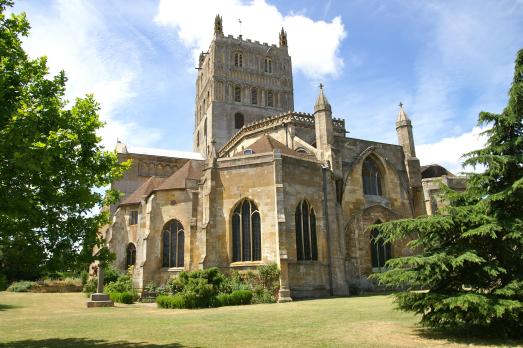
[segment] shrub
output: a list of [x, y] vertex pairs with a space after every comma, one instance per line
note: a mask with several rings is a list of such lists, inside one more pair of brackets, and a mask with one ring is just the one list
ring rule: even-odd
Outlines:
[[253, 295], [252, 291], [248, 290], [238, 290], [234, 291], [230, 294], [232, 305], [245, 305], [250, 304], [253, 297]]
[[89, 273], [85, 270], [80, 273], [80, 277], [82, 285], [85, 286], [87, 283], [89, 279]]
[[216, 296], [216, 301], [218, 306], [228, 306], [245, 305], [250, 304], [253, 297], [252, 291], [248, 290], [236, 290], [229, 294], [227, 293], [221, 293]]
[[273, 303], [277, 302], [277, 297], [273, 292], [273, 291], [266, 289], [262, 287], [258, 287], [254, 289], [252, 303], [254, 304], [269, 303]]
[[134, 303], [135, 299], [135, 295], [128, 291], [124, 291], [126, 292], [112, 292], [108, 293], [109, 296], [112, 301], [120, 303], [129, 304], [130, 304]]
[[6, 289], [7, 287], [7, 277], [3, 274], [0, 273], [0, 291], [2, 291]]
[[86, 283], [83, 288], [83, 292], [88, 296], [92, 293], [95, 293], [97, 290], [97, 279], [95, 278], [90, 278]]
[[123, 275], [123, 272], [117, 269], [112, 265], [111, 265], [104, 267], [103, 272], [104, 270], [104, 284], [108, 284], [117, 281], [119, 277]]
[[162, 308], [166, 308], [177, 309], [186, 308], [186, 304], [184, 295], [179, 294], [175, 294], [177, 295], [160, 295], [156, 298], [156, 302], [159, 307]]
[[104, 286], [104, 292], [109, 293], [110, 293], [133, 292], [133, 288], [132, 281], [131, 277], [129, 275], [125, 274], [126, 275], [121, 275], [117, 280], [109, 283]]
[[279, 289], [279, 285], [280, 271], [278, 268], [277, 264], [274, 263], [266, 265], [261, 265], [256, 268], [259, 274], [259, 278], [264, 288], [270, 290]]
[[34, 287], [36, 284], [36, 282], [28, 281], [19, 281], [17, 282], [13, 282], [7, 289], [7, 291], [16, 292], [29, 292], [33, 286]]

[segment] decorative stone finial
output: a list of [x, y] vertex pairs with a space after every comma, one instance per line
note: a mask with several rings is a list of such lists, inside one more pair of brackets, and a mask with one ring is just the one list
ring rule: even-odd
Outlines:
[[398, 115], [396, 123], [397, 122], [410, 122], [410, 120], [405, 111], [403, 107], [403, 103], [401, 101], [399, 104], [400, 109]]
[[332, 112], [331, 110], [331, 106], [326, 97], [323, 89], [324, 85], [320, 82], [319, 89], [319, 94], [314, 107], [314, 112], [316, 113], [317, 111], [326, 110], [330, 112]]
[[288, 46], [287, 41], [287, 34], [283, 27], [282, 28], [279, 34], [279, 46], [282, 47], [286, 47]]
[[222, 17], [218, 14], [217, 14], [214, 21], [214, 34], [217, 35], [223, 35], [223, 22]]

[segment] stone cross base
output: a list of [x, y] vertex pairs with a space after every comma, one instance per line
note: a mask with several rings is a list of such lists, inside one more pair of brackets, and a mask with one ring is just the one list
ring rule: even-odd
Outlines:
[[91, 296], [90, 300], [86, 303], [88, 308], [97, 307], [112, 307], [114, 306], [114, 302], [110, 299], [108, 295], [103, 293], [92, 293]]

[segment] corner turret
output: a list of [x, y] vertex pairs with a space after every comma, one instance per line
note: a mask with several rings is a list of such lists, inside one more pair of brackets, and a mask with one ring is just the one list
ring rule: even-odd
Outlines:
[[416, 155], [412, 129], [412, 123], [403, 107], [403, 103], [400, 102], [399, 106], [400, 108], [396, 122], [396, 128], [399, 145], [402, 146], [405, 157], [405, 164], [409, 181], [413, 204], [413, 212], [414, 216], [425, 215], [425, 209], [421, 181], [421, 171], [420, 162]]

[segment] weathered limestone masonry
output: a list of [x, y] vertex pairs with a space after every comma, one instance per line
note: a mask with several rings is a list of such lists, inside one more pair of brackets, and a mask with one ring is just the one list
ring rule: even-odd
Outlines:
[[411, 122], [401, 104], [396, 123], [399, 146], [346, 137], [345, 120], [333, 118], [333, 109], [321, 84], [312, 114], [293, 111], [293, 89], [291, 60], [287, 48], [287, 37], [283, 28], [279, 35], [279, 47], [224, 35], [221, 17], [216, 16], [214, 34], [209, 51], [201, 54], [196, 85], [194, 142], [194, 153], [173, 154], [160, 150], [132, 150], [119, 142], [117, 146], [120, 160], [133, 159], [133, 165], [124, 178], [112, 185], [125, 193], [121, 202], [113, 208], [112, 224], [103, 229], [109, 247], [118, 255], [115, 263], [121, 270], [133, 264], [133, 279], [136, 287], [142, 289], [150, 282], [163, 283], [183, 270], [219, 267], [223, 272], [252, 270], [262, 264], [277, 263], [281, 270], [279, 299], [283, 302], [302, 297], [333, 295], [348, 295], [351, 284], [363, 281], [370, 273], [383, 271], [387, 259], [412, 253], [403, 242], [389, 245], [378, 239], [376, 232], [368, 228], [372, 224], [434, 212], [438, 205], [437, 196], [439, 178], [455, 188], [464, 182], [439, 166], [421, 167], [416, 155]]

